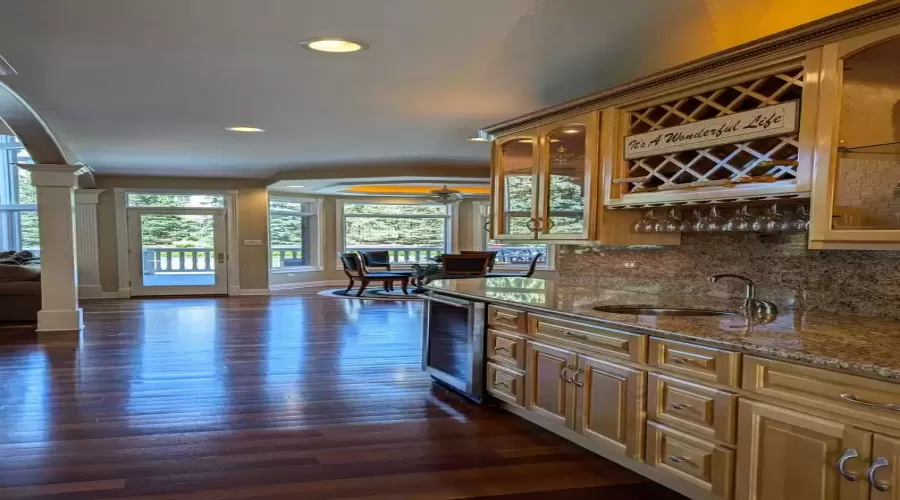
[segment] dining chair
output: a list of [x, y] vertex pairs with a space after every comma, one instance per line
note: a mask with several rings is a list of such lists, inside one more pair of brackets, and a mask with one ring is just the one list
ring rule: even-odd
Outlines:
[[423, 285], [439, 279], [453, 279], [486, 277], [490, 255], [484, 252], [480, 252], [476, 254], [444, 254], [440, 256], [441, 260], [441, 268], [440, 273], [433, 275], [425, 276]]
[[486, 254], [490, 256], [487, 271], [491, 272], [495, 266], [496, 258], [499, 252], [497, 251], [477, 251], [463, 250], [459, 254], [466, 255]]
[[407, 289], [411, 276], [406, 273], [384, 272], [370, 272], [365, 268], [359, 255], [355, 253], [338, 253], [338, 256], [342, 263], [345, 275], [349, 278], [350, 282], [344, 294], [349, 293], [357, 280], [360, 281], [360, 287], [356, 294], [357, 297], [361, 296], [371, 281], [380, 281], [384, 283], [385, 290], [393, 289], [392, 285], [394, 281], [400, 281], [402, 290], [405, 295], [409, 295]]
[[[358, 251], [357, 253], [360, 255], [364, 268], [368, 271], [379, 268], [383, 268], [386, 272], [390, 272], [396, 274], [401, 274], [410, 276], [410, 283], [415, 284], [415, 274], [411, 271], [395, 271], [391, 269], [391, 264], [390, 253], [385, 250], [379, 250], [375, 251]], [[385, 291], [393, 291], [393, 282], [384, 282]]]
[[531, 258], [531, 260], [527, 272], [521, 273], [523, 272], [491, 272], [487, 273], [486, 277], [531, 277], [534, 273], [538, 262], [543, 255], [543, 254], [539, 252]]

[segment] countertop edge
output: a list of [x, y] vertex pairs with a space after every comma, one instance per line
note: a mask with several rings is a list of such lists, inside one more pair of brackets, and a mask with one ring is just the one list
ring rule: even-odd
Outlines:
[[821, 356], [771, 347], [756, 346], [695, 336], [688, 333], [662, 330], [569, 312], [556, 309], [485, 297], [426, 286], [428, 291], [451, 296], [506, 306], [539, 313], [547, 313], [619, 329], [623, 329], [636, 333], [643, 334], [715, 348], [725, 348], [746, 354], [779, 361], [788, 361], [847, 374], [861, 376], [881, 381], [900, 383], [900, 370], [876, 365], [855, 363], [837, 358]]

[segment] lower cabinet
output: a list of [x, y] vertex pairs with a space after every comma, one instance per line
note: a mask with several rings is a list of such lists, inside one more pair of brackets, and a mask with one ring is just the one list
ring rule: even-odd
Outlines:
[[733, 490], [735, 452], [731, 449], [654, 422], [648, 422], [647, 427], [647, 452], [646, 463], [655, 468], [694, 485], [718, 498], [731, 499]]
[[575, 430], [587, 438], [612, 448], [632, 458], [640, 459], [642, 455], [643, 431], [645, 419], [644, 403], [647, 372], [594, 358], [580, 355], [577, 358], [577, 369], [572, 379], [577, 388], [576, 395], [576, 421]]
[[866, 473], [866, 479], [871, 486], [871, 500], [900, 500], [900, 439], [879, 435], [874, 435], [873, 440], [872, 459], [871, 464]]
[[575, 372], [576, 354], [568, 350], [529, 341], [526, 348], [526, 387], [525, 408], [555, 425], [573, 428], [575, 419], [575, 387], [569, 377]]
[[741, 399], [739, 411], [739, 427], [736, 496], [738, 500], [864, 500], [869, 499], [870, 484], [864, 478], [871, 456], [871, 433], [834, 421], [771, 405]]

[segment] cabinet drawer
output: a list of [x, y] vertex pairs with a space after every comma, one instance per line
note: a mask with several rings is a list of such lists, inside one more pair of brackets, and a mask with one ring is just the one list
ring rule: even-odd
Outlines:
[[487, 354], [488, 358], [498, 364], [502, 364], [521, 369], [525, 369], [525, 357], [526, 339], [521, 336], [489, 329], [487, 333]]
[[744, 363], [742, 386], [745, 390], [809, 406], [900, 428], [900, 385], [867, 378], [794, 364], [749, 356], [745, 356]]
[[647, 464], [704, 490], [719, 498], [728, 499], [733, 498], [734, 451], [702, 439], [697, 438], [657, 423], [648, 422], [647, 433]]
[[527, 333], [526, 312], [493, 305], [488, 305], [487, 310], [487, 322], [489, 326], [503, 330], [521, 333]]
[[647, 411], [649, 418], [663, 424], [683, 429], [699, 436], [735, 445], [736, 439], [735, 435], [737, 395], [727, 392], [658, 374], [652, 373], [649, 378]]
[[651, 338], [649, 345], [649, 363], [654, 366], [664, 368], [701, 381], [713, 382], [735, 387], [739, 386], [740, 354], [715, 348], [693, 345], [665, 339]]
[[542, 340], [552, 342], [561, 341], [567, 345], [604, 354], [605, 355], [638, 362], [644, 362], [646, 349], [646, 336], [634, 333], [535, 314], [529, 314], [529, 333]]
[[495, 397], [508, 403], [523, 406], [524, 400], [524, 387], [525, 381], [523, 373], [510, 368], [499, 365], [492, 362], [488, 362], [486, 368], [486, 381], [487, 391]]

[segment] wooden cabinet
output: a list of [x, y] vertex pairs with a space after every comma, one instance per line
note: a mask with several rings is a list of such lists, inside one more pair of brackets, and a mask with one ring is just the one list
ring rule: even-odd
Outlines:
[[661, 423], [686, 430], [698, 436], [734, 445], [735, 441], [735, 429], [737, 417], [737, 395], [675, 378], [653, 373], [649, 379], [647, 402], [647, 417]]
[[737, 387], [740, 379], [740, 354], [720, 349], [690, 344], [655, 337], [650, 339], [649, 346], [649, 364], [658, 367], [700, 380]]
[[708, 492], [718, 498], [731, 499], [733, 494], [734, 462], [734, 451], [730, 449], [676, 430], [651, 421], [648, 425], [647, 448], [647, 464], [659, 470]]
[[873, 439], [872, 461], [866, 475], [866, 479], [871, 486], [871, 500], [900, 500], [900, 451], [900, 439], [883, 436], [875, 435]]
[[524, 376], [520, 371], [516, 370], [490, 362], [486, 365], [486, 390], [495, 397], [505, 402], [519, 406], [523, 406], [525, 389], [524, 386]]
[[[869, 498], [869, 483], [863, 479], [871, 454], [871, 434], [845, 424], [758, 402], [742, 400], [740, 404], [736, 498], [740, 500], [865, 500]], [[855, 476], [854, 480], [843, 477], [838, 468], [843, 468], [845, 474]]]
[[820, 90], [820, 103], [815, 148], [817, 167], [814, 178], [811, 209], [810, 248], [823, 249], [900, 249], [900, 141], [897, 131], [896, 109], [900, 98], [900, 67], [895, 63], [900, 48], [900, 25], [827, 44], [823, 49]]
[[568, 379], [576, 371], [576, 355], [571, 351], [536, 342], [528, 342], [526, 350], [527, 354], [526, 369], [526, 391], [525, 404], [527, 409], [550, 423], [574, 429], [575, 413], [575, 387]]
[[494, 142], [492, 173], [492, 206], [494, 239], [535, 240], [540, 239], [573, 241], [588, 240], [592, 237], [593, 209], [597, 201], [596, 187], [599, 135], [599, 114], [592, 112], [498, 139]]
[[647, 372], [595, 358], [578, 355], [578, 369], [572, 376], [573, 383], [578, 387], [576, 394], [577, 404], [577, 412], [575, 430], [585, 437], [635, 459], [641, 459], [643, 430], [645, 421], [644, 398]]

